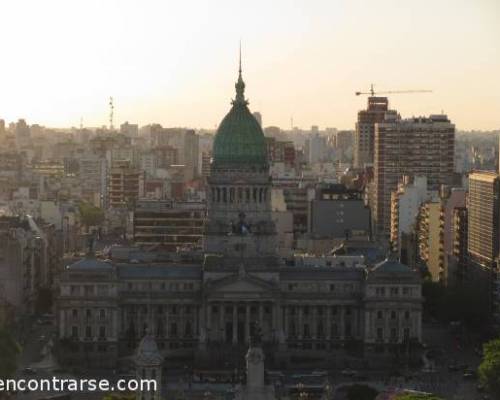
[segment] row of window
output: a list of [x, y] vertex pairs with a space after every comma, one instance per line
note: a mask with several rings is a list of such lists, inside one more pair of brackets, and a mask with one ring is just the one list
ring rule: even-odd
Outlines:
[[[382, 320], [384, 317], [384, 311], [379, 311], [381, 310], [377, 311], [377, 318], [378, 320]], [[390, 319], [392, 320], [396, 320], [397, 318], [397, 312], [395, 311], [391, 311], [390, 314]], [[404, 318], [405, 320], [409, 320], [410, 318], [410, 311], [405, 311], [404, 314]]]
[[[156, 312], [156, 314], [162, 314], [166, 312], [170, 314], [174, 315], [178, 314], [181, 309], [185, 314], [192, 314], [195, 308], [189, 305], [180, 306], [173, 304], [175, 305], [166, 306], [160, 305], [156, 306], [152, 306], [152, 312]], [[127, 307], [127, 315], [133, 315], [139, 313], [144, 315], [148, 315], [148, 306], [144, 305], [140, 306], [131, 305]]]
[[97, 294], [99, 296], [105, 296], [109, 294], [109, 285], [103, 284], [97, 285], [70, 285], [70, 294], [76, 296], [83, 295], [88, 296], [92, 296]]
[[[93, 331], [92, 326], [86, 326], [84, 332], [84, 337], [88, 339], [92, 338], [93, 336]], [[98, 329], [98, 338], [103, 339], [107, 338], [106, 337], [106, 327], [104, 326], [99, 326]], [[72, 326], [71, 331], [71, 336], [76, 339], [79, 338], [79, 327], [77, 326]]]
[[[319, 315], [327, 314], [329, 312], [333, 315], [337, 315], [339, 312], [339, 306], [305, 306], [291, 306], [288, 308], [290, 316], [298, 315], [300, 309], [302, 310], [302, 314], [306, 316], [315, 311]], [[343, 306], [345, 316], [350, 316], [352, 313], [352, 306]]]
[[[106, 317], [106, 310], [104, 309], [100, 309], [95, 314], [100, 319], [104, 320]], [[87, 319], [93, 318], [94, 314], [94, 313], [91, 309], [86, 309], [84, 314]], [[72, 309], [72, 318], [77, 318], [80, 314], [78, 309]]]
[[[397, 339], [398, 332], [397, 328], [391, 328], [390, 331], [390, 337], [393, 341]], [[383, 340], [384, 336], [384, 329], [382, 328], [377, 328], [377, 339], [379, 340]], [[408, 328], [404, 328], [403, 331], [403, 336], [406, 340], [410, 338], [410, 329]]]
[[212, 195], [212, 201], [217, 203], [221, 202], [226, 203], [248, 203], [252, 202], [257, 203], [261, 203], [267, 201], [268, 197], [268, 188], [246, 188], [240, 187], [236, 188], [232, 187], [228, 188], [224, 187], [217, 187], [212, 189], [211, 193]]
[[386, 287], [380, 286], [382, 287], [377, 287], [375, 288], [375, 292], [376, 296], [385, 297], [387, 292], [390, 297], [399, 296], [401, 293], [403, 296], [407, 296], [412, 295], [413, 290], [409, 287], [404, 287], [400, 289], [399, 287], [390, 287], [388, 291], [386, 291]]
[[165, 290], [174, 291], [194, 291], [195, 287], [194, 283], [184, 283], [174, 282], [167, 285], [165, 281], [155, 286], [152, 282], [140, 283], [135, 283], [129, 282], [127, 285], [127, 290], [132, 291], [136, 290], [139, 291], [150, 291], [155, 289], [160, 290], [167, 291]]
[[[318, 291], [318, 284], [314, 283], [288, 283], [288, 291]], [[352, 283], [337, 284], [331, 283], [327, 285], [329, 292], [337, 292], [352, 293], [355, 289], [355, 285]]]
[[[292, 338], [295, 337], [301, 336], [304, 338], [312, 338], [311, 328], [309, 324], [303, 324], [302, 329], [300, 333], [294, 321], [291, 321], [288, 328], [288, 336]], [[316, 337], [321, 338], [326, 336], [326, 332], [323, 323], [319, 322], [316, 326]], [[340, 333], [338, 324], [333, 323], [330, 328], [330, 333], [331, 337], [339, 337]], [[344, 326], [344, 330], [343, 335], [347, 337], [352, 336], [352, 326], [348, 321]]]

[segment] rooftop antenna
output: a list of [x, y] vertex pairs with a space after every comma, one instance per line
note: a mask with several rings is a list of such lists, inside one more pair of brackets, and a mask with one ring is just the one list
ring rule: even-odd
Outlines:
[[239, 45], [239, 73], [241, 77], [242, 69], [242, 65], [241, 48], [241, 40], [240, 38]]
[[80, 120], [80, 130], [84, 129], [83, 128], [83, 117], [81, 117]]
[[110, 109], [109, 120], [109, 129], [112, 130], [114, 129], [113, 123], [114, 111], [113, 97], [110, 97], [109, 104]]

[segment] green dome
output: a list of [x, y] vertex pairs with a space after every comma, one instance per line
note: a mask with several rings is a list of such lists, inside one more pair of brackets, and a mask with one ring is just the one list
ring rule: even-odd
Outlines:
[[241, 70], [236, 85], [236, 97], [232, 104], [232, 108], [219, 125], [214, 141], [213, 152], [213, 161], [215, 165], [222, 165], [226, 164], [233, 165], [267, 165], [267, 149], [264, 134], [261, 127], [248, 108], [248, 103], [244, 97], [244, 91], [245, 85], [242, 79]]

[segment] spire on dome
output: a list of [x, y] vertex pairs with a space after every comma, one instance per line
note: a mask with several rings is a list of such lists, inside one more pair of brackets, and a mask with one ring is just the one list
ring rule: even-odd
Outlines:
[[232, 103], [233, 104], [247, 105], [248, 103], [244, 96], [245, 84], [242, 78], [242, 71], [241, 50], [241, 42], [240, 40], [239, 53], [239, 70], [238, 79], [235, 85], [236, 91], [236, 96]]

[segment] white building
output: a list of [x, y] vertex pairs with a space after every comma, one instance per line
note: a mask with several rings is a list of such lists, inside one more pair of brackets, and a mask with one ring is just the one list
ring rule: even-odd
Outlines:
[[391, 241], [394, 251], [399, 251], [401, 237], [403, 233], [409, 233], [413, 230], [419, 210], [421, 204], [433, 197], [437, 196], [437, 192], [428, 190], [427, 185], [427, 178], [424, 176], [415, 176], [412, 182], [409, 176], [403, 176], [403, 182], [399, 183], [396, 191], [392, 192], [391, 197]]

